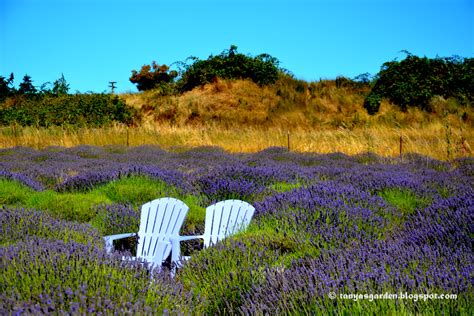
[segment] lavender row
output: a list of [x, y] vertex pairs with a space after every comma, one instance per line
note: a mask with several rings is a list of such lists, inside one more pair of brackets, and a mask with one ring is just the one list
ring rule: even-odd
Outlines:
[[384, 189], [402, 187], [410, 190], [421, 196], [432, 199], [453, 195], [471, 189], [474, 178], [472, 159], [462, 159], [456, 162], [459, 168], [453, 168], [449, 164], [427, 159], [414, 155], [406, 157], [403, 162], [378, 157], [374, 155], [362, 155], [351, 157], [341, 154], [320, 155], [291, 153], [279, 148], [273, 148], [254, 154], [228, 154], [216, 148], [202, 148], [180, 153], [167, 152], [155, 147], [147, 146], [134, 148], [116, 147], [95, 147], [81, 146], [68, 149], [56, 147], [40, 151], [27, 148], [16, 148], [0, 151], [0, 176], [20, 181], [36, 190], [41, 190], [47, 187], [60, 191], [81, 191], [88, 190], [98, 185], [130, 175], [144, 175], [164, 181], [186, 193], [206, 196], [209, 201], [227, 198], [240, 198], [248, 200], [257, 200], [269, 194], [268, 187], [276, 183], [297, 183], [308, 185], [323, 181], [331, 180], [352, 185], [371, 194], [376, 194]]
[[420, 246], [416, 244], [388, 243], [382, 241], [351, 249], [323, 251], [319, 258], [296, 261], [289, 269], [282, 269], [267, 267], [264, 274], [265, 282], [253, 284], [251, 290], [244, 295], [244, 300], [239, 309], [243, 314], [287, 314], [326, 313], [337, 310], [337, 313], [350, 312], [355, 305], [367, 312], [383, 313], [383, 302], [329, 300], [330, 293], [341, 294], [361, 294], [406, 293], [446, 293], [458, 295], [458, 301], [418, 302], [408, 301], [403, 303], [394, 301], [387, 307], [390, 312], [403, 312], [414, 313], [419, 312], [424, 308], [435, 308], [430, 312], [441, 313], [445, 307], [449, 313], [449, 308], [459, 311], [469, 305], [472, 300], [472, 281], [473, 270], [472, 265], [473, 255], [466, 248], [456, 249], [445, 247], [441, 249], [431, 246]]
[[190, 192], [191, 188], [185, 179], [185, 175], [177, 171], [161, 169], [160, 167], [129, 164], [122, 164], [120, 165], [114, 165], [100, 171], [84, 171], [84, 172], [67, 178], [67, 179], [55, 186], [55, 190], [59, 192], [84, 191], [90, 190], [98, 185], [103, 184], [125, 177], [136, 175], [143, 175], [148, 176], [151, 178], [161, 180], [185, 192]]
[[101, 205], [97, 207], [97, 214], [93, 221], [95, 225], [98, 229], [102, 236], [115, 234], [137, 232], [139, 227], [139, 223], [140, 215], [139, 210], [135, 209], [132, 205], [114, 204], [110, 205]]
[[19, 182], [37, 191], [43, 191], [45, 188], [43, 184], [39, 182], [34, 180], [28, 176], [22, 173], [12, 172], [5, 170], [0, 170], [0, 179], [2, 178], [10, 180], [14, 180]]
[[0, 208], [0, 245], [15, 243], [19, 241], [26, 241], [32, 238], [45, 238], [53, 240], [74, 241], [86, 244], [88, 243], [101, 244], [101, 237], [96, 230], [87, 224], [83, 224], [56, 219], [48, 213], [44, 211], [38, 211], [33, 209], [13, 208], [4, 207]]
[[6, 247], [0, 247], [0, 288], [1, 314], [70, 314], [74, 315], [85, 314], [150, 314], [173, 312], [184, 313], [193, 310], [199, 311], [198, 304], [199, 300], [164, 273], [153, 275], [154, 282], [150, 282], [150, 273], [146, 264], [135, 261], [123, 261], [120, 254], [108, 255], [101, 249], [94, 246], [68, 242], [39, 239], [32, 239]]

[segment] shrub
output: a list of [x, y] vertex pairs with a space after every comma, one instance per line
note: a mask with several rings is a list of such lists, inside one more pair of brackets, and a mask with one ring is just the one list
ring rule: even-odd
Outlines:
[[374, 114], [378, 111], [377, 100], [383, 97], [387, 98], [392, 102], [400, 107], [404, 111], [411, 106], [418, 107], [424, 110], [431, 111], [430, 101], [436, 94], [445, 98], [454, 97], [460, 100], [465, 104], [474, 101], [474, 63], [472, 58], [462, 58], [458, 57], [438, 58], [432, 59], [425, 57], [420, 57], [409, 54], [404, 60], [387, 62], [383, 64], [376, 80], [375, 84], [364, 105], [370, 114]]
[[211, 56], [206, 60], [199, 60], [198, 58], [190, 57], [193, 62], [191, 65], [184, 65], [185, 69], [178, 83], [181, 91], [187, 91], [191, 90], [195, 87], [212, 82], [215, 78], [234, 79], [244, 79], [249, 78], [253, 81], [261, 85], [273, 84], [278, 79], [279, 75], [278, 60], [268, 54], [261, 54], [255, 57], [247, 56], [237, 52], [237, 46], [232, 45], [229, 50], [225, 50], [220, 54], [216, 56]]
[[381, 102], [381, 96], [375, 93], [371, 92], [366, 98], [364, 102], [364, 108], [367, 110], [368, 114], [372, 115], [376, 114], [379, 110]]
[[24, 126], [37, 126], [48, 127], [54, 125], [61, 125], [65, 124], [69, 125], [98, 127], [103, 126], [115, 121], [129, 124], [133, 121], [134, 113], [132, 109], [126, 105], [124, 101], [115, 96], [104, 94], [76, 94], [74, 95], [62, 94], [57, 96], [51, 95], [37, 96], [34, 98], [27, 98], [20, 96], [15, 96], [11, 106], [7, 106], [6, 103], [0, 104], [0, 125], [8, 125], [15, 122]]
[[139, 72], [132, 70], [132, 75], [130, 78], [131, 82], [137, 85], [137, 89], [141, 91], [153, 89], [158, 87], [163, 90], [163, 94], [167, 94], [172, 91], [170, 84], [178, 74], [176, 71], [169, 71], [169, 67], [166, 64], [160, 65], [153, 61], [151, 65], [144, 65]]

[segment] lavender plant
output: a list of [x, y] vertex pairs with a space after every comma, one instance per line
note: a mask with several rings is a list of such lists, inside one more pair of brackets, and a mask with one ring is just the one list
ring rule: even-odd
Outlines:
[[0, 248], [0, 269], [2, 273], [0, 277], [0, 296], [1, 304], [0, 313], [31, 314], [147, 314], [199, 311], [198, 299], [165, 274], [155, 274], [151, 283], [147, 264], [134, 261], [123, 261], [120, 255], [110, 255], [90, 244], [86, 245], [73, 242], [53, 241], [41, 239], [31, 239], [11, 246]]
[[49, 213], [32, 209], [14, 208], [10, 208], [3, 206], [0, 210], [0, 245], [6, 245], [15, 243], [19, 241], [27, 241], [32, 238], [41, 238], [55, 240], [61, 240], [65, 242], [73, 241], [84, 244], [91, 243], [101, 245], [102, 241], [98, 232], [89, 225], [61, 220], [52, 217]]
[[124, 233], [137, 232], [139, 227], [139, 222], [140, 216], [139, 211], [130, 205], [116, 204], [110, 205], [101, 205], [97, 207], [97, 214], [91, 224], [98, 229], [102, 236]]

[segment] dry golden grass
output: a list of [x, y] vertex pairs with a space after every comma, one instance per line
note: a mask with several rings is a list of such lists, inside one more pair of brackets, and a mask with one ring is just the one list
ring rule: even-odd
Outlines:
[[[59, 128], [41, 129], [29, 127], [23, 128], [3, 128], [0, 133], [0, 147], [5, 148], [16, 146], [29, 146], [40, 149], [50, 146], [60, 146], [69, 147], [84, 144], [101, 146], [108, 145], [125, 145], [134, 146], [149, 144], [157, 145], [168, 150], [181, 150], [198, 146], [218, 146], [229, 152], [256, 152], [272, 146], [288, 147], [288, 130], [279, 128], [236, 128], [228, 129], [213, 126], [205, 127], [179, 127], [167, 125], [156, 125], [152, 128], [148, 127], [130, 128], [120, 125], [111, 127], [100, 129], [69, 129]], [[443, 160], [447, 160], [448, 145], [445, 126], [441, 124], [433, 124], [422, 129], [416, 128], [392, 128], [379, 125], [371, 127], [361, 128], [351, 130], [342, 128], [329, 130], [290, 129], [290, 150], [300, 152], [312, 152], [321, 153], [340, 152], [351, 155], [367, 152], [371, 152], [383, 156], [398, 156], [400, 148], [400, 136], [403, 141], [403, 153], [417, 153]], [[473, 139], [473, 130], [450, 128], [450, 158], [455, 158], [463, 156], [472, 156], [469, 140]]]
[[147, 91], [140, 94], [127, 94], [121, 95], [127, 104], [143, 112], [147, 126], [150, 121], [161, 123], [171, 123], [178, 126], [189, 125], [217, 124], [226, 127], [236, 127], [242, 125], [272, 125], [269, 118], [277, 103], [278, 98], [272, 88], [259, 86], [250, 80], [220, 80], [214, 83], [206, 85], [178, 96], [161, 96], [153, 91]]
[[[353, 129], [362, 128], [368, 125], [376, 125], [423, 128], [427, 125], [441, 122], [444, 109], [450, 107], [450, 100], [435, 100], [434, 108], [440, 108], [436, 113], [427, 113], [411, 107], [407, 112], [400, 112], [397, 107], [386, 102], [382, 103], [379, 113], [374, 116], [369, 116], [363, 106], [364, 98], [368, 92], [367, 88], [356, 89], [350, 88], [337, 88], [333, 81], [325, 81], [308, 83], [283, 76], [275, 85], [262, 87], [249, 80], [220, 80], [177, 96], [160, 96], [157, 91], [147, 91], [142, 93], [121, 95], [126, 103], [139, 110], [143, 117], [141, 124], [151, 128], [155, 125], [170, 124], [180, 126], [217, 126], [225, 128], [238, 128], [242, 126], [260, 128], [303, 129], [307, 130], [345, 128]], [[463, 112], [467, 111], [472, 120], [474, 113], [471, 108], [451, 107], [451, 125], [458, 126], [458, 118]]]

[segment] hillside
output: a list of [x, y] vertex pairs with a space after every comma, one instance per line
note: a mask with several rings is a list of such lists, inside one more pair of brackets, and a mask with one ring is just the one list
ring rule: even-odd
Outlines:
[[446, 121], [446, 113], [448, 113], [450, 125], [457, 127], [472, 128], [473, 108], [459, 106], [456, 101], [434, 98], [432, 102], [434, 111], [430, 113], [414, 108], [402, 111], [387, 101], [383, 101], [379, 113], [373, 116], [368, 115], [363, 106], [364, 99], [371, 89], [366, 85], [336, 85], [336, 81], [330, 80], [309, 83], [286, 76], [278, 80], [274, 85], [260, 86], [250, 80], [224, 80], [220, 79], [182, 94], [171, 96], [163, 96], [157, 91], [152, 90], [139, 93], [121, 95], [127, 104], [139, 110], [142, 120], [139, 124], [149, 127], [160, 125], [171, 125], [180, 127], [213, 126], [227, 128], [242, 128], [247, 127], [316, 130], [329, 130], [339, 128], [354, 129], [377, 125], [392, 127], [404, 127], [423, 128], [433, 124], [438, 125]]

